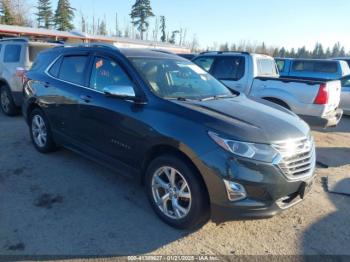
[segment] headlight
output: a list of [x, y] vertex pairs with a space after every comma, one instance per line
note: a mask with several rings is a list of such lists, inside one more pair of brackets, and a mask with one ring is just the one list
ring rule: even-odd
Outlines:
[[221, 137], [217, 134], [213, 132], [209, 131], [208, 133], [211, 138], [220, 146], [227, 151], [231, 152], [235, 155], [247, 158], [265, 162], [273, 162], [274, 158], [278, 155], [277, 151], [269, 145], [265, 144], [250, 143], [226, 139]]

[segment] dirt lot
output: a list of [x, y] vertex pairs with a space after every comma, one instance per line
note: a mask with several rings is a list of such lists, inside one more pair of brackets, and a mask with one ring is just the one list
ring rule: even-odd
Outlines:
[[250, 221], [233, 221], [218, 226], [210, 222], [198, 231], [192, 232], [175, 230], [162, 223], [156, 216], [149, 206], [141, 186], [69, 151], [63, 149], [51, 155], [43, 155], [36, 152], [30, 142], [26, 125], [21, 117], [7, 118], [0, 114], [0, 255], [66, 255], [70, 256], [95, 255], [105, 256], [112, 255], [147, 254], [147, 253], [172, 255], [187, 254], [225, 254], [350, 254], [350, 196], [326, 193], [324, 177], [341, 173], [350, 174], [350, 118], [344, 118], [338, 128], [327, 132], [321, 131], [314, 131], [317, 146], [318, 160], [330, 168], [318, 167], [316, 183], [309, 197], [300, 204], [271, 219]]

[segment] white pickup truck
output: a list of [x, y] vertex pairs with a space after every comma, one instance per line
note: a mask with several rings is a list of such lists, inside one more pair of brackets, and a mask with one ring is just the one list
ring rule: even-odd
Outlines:
[[338, 108], [340, 101], [341, 85], [340, 81], [331, 81], [307, 79], [298, 79], [280, 78], [276, 64], [273, 58], [269, 56], [244, 52], [205, 52], [195, 57], [192, 61], [213, 75], [231, 89], [245, 94], [250, 97], [255, 97], [265, 99], [280, 105], [290, 110], [298, 115], [313, 127], [329, 127], [336, 126], [342, 117], [342, 110]]

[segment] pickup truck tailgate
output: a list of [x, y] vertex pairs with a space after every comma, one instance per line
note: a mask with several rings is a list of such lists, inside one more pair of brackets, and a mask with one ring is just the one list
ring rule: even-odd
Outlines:
[[341, 92], [341, 82], [337, 80], [335, 81], [330, 81], [326, 83], [327, 88], [328, 92], [328, 103], [326, 106], [325, 111], [324, 113], [326, 114], [331, 111], [332, 111], [337, 108], [338, 108], [340, 102]]

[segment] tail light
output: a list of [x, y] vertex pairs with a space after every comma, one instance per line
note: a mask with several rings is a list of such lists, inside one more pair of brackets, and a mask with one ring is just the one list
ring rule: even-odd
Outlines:
[[16, 76], [20, 78], [22, 82], [23, 85], [26, 80], [26, 74], [27, 70], [25, 70], [25, 69], [21, 67], [17, 67], [16, 70]]
[[319, 90], [314, 102], [314, 104], [321, 104], [321, 105], [329, 103], [328, 102], [329, 96], [328, 89], [326, 85], [327, 84], [321, 84], [319, 88]]

